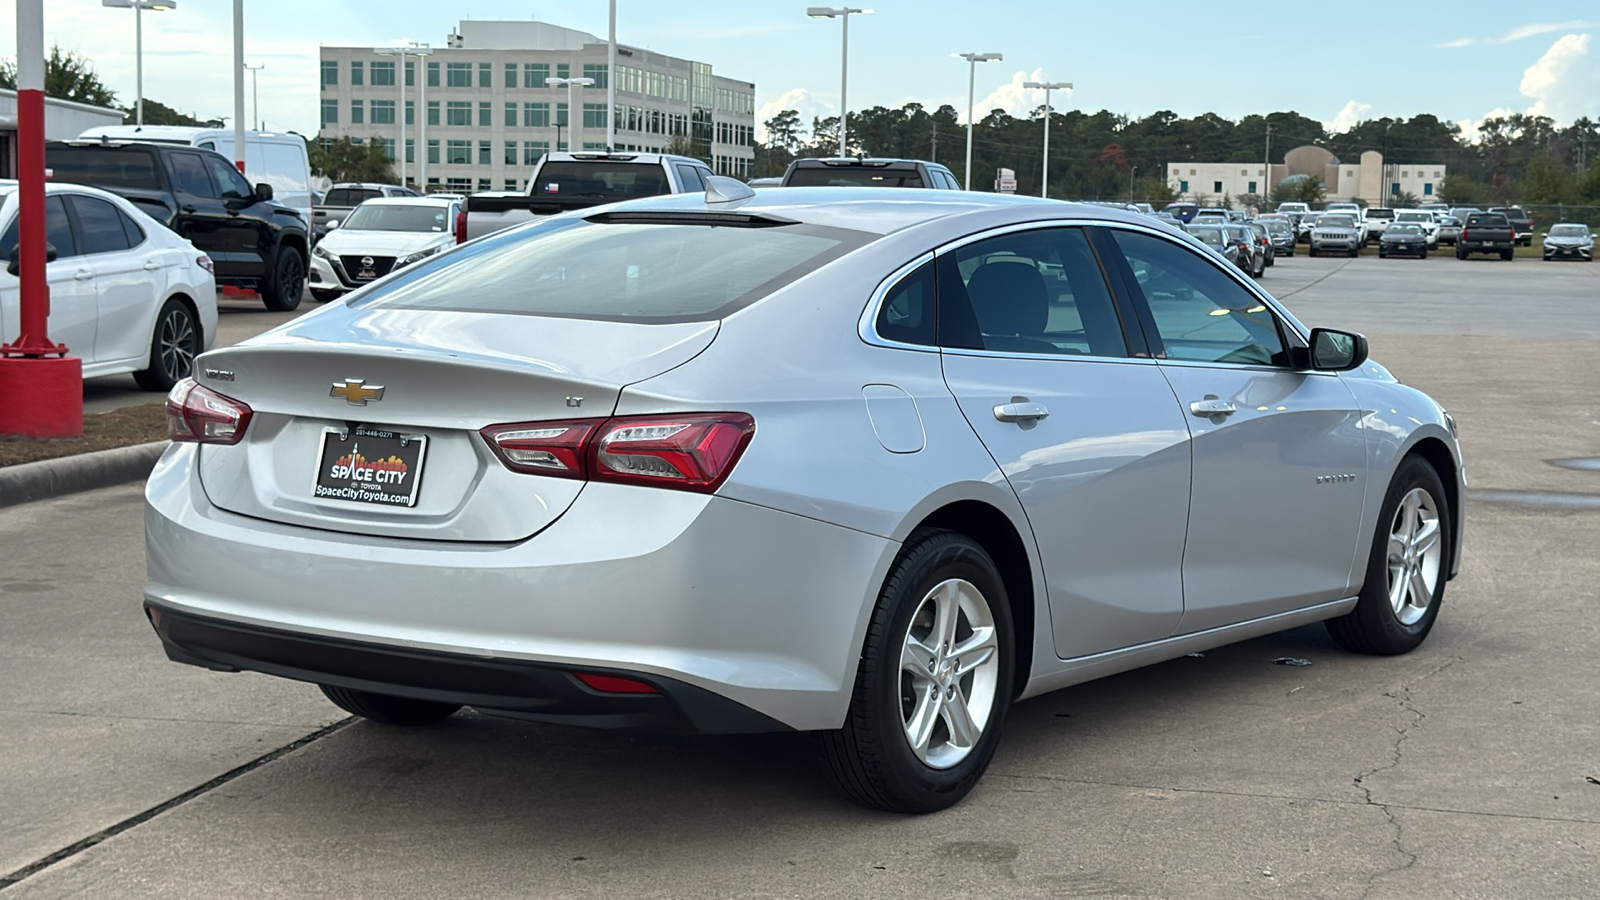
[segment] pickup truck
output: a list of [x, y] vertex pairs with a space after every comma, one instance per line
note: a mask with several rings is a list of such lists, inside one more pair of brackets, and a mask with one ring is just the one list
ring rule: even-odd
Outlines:
[[1470, 253], [1498, 253], [1502, 260], [1511, 261], [1517, 240], [1516, 234], [1505, 216], [1498, 213], [1472, 213], [1466, 218], [1456, 245], [1456, 258], [1463, 261]]
[[706, 190], [706, 181], [713, 173], [703, 161], [688, 157], [653, 153], [553, 152], [543, 155], [529, 177], [527, 192], [487, 192], [470, 195], [454, 227], [458, 244], [547, 215], [642, 197]]
[[1504, 215], [1515, 232], [1517, 243], [1526, 246], [1531, 246], [1534, 224], [1531, 216], [1520, 208], [1521, 207], [1491, 207], [1488, 212]]

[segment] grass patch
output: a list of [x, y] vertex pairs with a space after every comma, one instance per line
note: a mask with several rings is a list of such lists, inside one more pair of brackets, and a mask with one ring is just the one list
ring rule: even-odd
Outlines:
[[166, 439], [166, 431], [164, 405], [157, 403], [141, 403], [108, 412], [84, 416], [84, 437], [72, 439], [42, 439], [19, 436], [0, 436], [0, 466], [65, 457], [95, 451], [141, 444]]

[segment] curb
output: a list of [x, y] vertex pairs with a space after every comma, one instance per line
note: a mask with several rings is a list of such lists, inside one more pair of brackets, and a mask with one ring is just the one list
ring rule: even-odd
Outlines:
[[9, 466], [0, 469], [0, 508], [91, 490], [144, 480], [170, 442], [159, 441], [149, 443]]

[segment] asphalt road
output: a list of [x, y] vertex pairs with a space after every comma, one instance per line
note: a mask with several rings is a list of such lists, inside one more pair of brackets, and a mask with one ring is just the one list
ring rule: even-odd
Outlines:
[[[1459, 420], [1472, 485], [1466, 557], [1429, 642], [1407, 657], [1375, 659], [1342, 653], [1318, 627], [1298, 629], [1039, 697], [1015, 707], [994, 768], [964, 804], [917, 819], [866, 812], [833, 795], [808, 737], [636, 739], [463, 714], [434, 729], [402, 731], [347, 720], [312, 687], [246, 674], [217, 674], [167, 663], [138, 608], [144, 573], [139, 489], [128, 486], [0, 511], [0, 616], [0, 880], [4, 897], [793, 897], [829, 896], [1590, 897], [1600, 894], [1600, 625], [1595, 614], [1600, 530], [1600, 473], [1556, 466], [1547, 461], [1599, 456], [1600, 267], [1529, 263], [1296, 259], [1270, 269], [1265, 282], [1310, 323], [1366, 330], [1376, 358], [1447, 405]], [[1272, 665], [1276, 657], [1308, 658], [1311, 667]]]

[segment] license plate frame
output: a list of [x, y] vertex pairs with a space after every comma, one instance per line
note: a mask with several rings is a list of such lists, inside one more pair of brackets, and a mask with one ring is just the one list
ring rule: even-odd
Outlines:
[[[324, 427], [320, 441], [310, 494], [314, 499], [366, 507], [415, 508], [418, 499], [429, 441], [426, 435], [362, 424], [355, 424], [347, 427]], [[377, 447], [371, 458], [359, 448], [363, 440]]]

